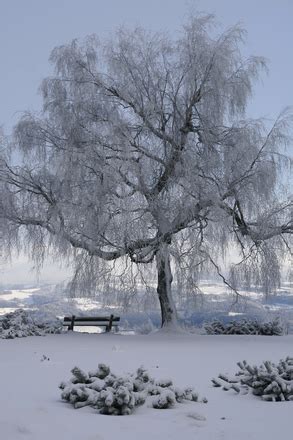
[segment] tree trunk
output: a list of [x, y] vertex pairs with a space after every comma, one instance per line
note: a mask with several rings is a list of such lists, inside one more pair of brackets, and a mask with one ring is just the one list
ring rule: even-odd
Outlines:
[[170, 257], [168, 245], [167, 243], [163, 243], [158, 251], [156, 255], [157, 268], [158, 274], [158, 280], [157, 291], [159, 298], [161, 310], [161, 319], [163, 328], [173, 328], [173, 329], [178, 327], [177, 315], [175, 305], [173, 301], [171, 289], [172, 277], [170, 262]]

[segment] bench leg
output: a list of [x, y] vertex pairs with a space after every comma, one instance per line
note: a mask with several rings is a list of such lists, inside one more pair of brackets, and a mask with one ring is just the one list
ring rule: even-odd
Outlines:
[[68, 331], [69, 330], [73, 331], [74, 329], [74, 327], [75, 315], [72, 315], [70, 326], [68, 327]]
[[111, 315], [110, 317], [108, 326], [106, 328], [106, 332], [110, 332], [112, 328], [113, 321], [114, 315]]

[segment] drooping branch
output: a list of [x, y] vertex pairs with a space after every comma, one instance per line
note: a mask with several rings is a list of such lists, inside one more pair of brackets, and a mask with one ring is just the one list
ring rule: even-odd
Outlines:
[[[277, 155], [283, 157], [283, 147], [288, 141], [289, 116], [281, 115], [267, 135], [264, 122], [245, 120], [245, 109], [253, 84], [263, 63], [261, 58], [243, 59], [239, 47], [243, 34], [238, 25], [216, 38], [210, 33], [211, 17], [191, 17], [178, 39], [148, 33], [138, 29], [134, 32], [121, 30], [110, 43], [96, 45], [90, 38], [83, 46], [76, 41], [54, 50], [51, 59], [55, 67], [55, 76], [43, 82], [44, 109], [38, 118], [28, 114], [17, 124], [13, 140], [19, 166], [14, 166], [7, 161], [0, 161], [0, 217], [11, 226], [11, 238], [23, 231], [32, 248], [48, 243], [57, 255], [70, 254], [70, 248], [79, 250], [71, 254], [77, 260], [82, 251], [95, 261], [95, 257], [112, 262], [121, 257], [129, 263], [152, 263], [158, 256], [162, 297], [171, 298], [171, 283], [170, 248], [182, 245], [183, 258], [190, 258], [189, 267], [200, 261], [214, 267], [220, 277], [232, 286], [222, 273], [215, 254], [228, 247], [232, 236], [236, 237], [245, 259], [252, 247], [260, 252], [267, 246], [281, 243], [285, 251], [290, 250], [290, 238], [293, 232], [292, 202], [281, 204], [279, 200]], [[264, 249], [260, 265], [267, 257], [277, 266], [272, 255]], [[184, 242], [185, 231], [190, 232], [188, 240]], [[204, 249], [210, 256], [199, 254]], [[201, 258], [193, 258], [196, 252]]]

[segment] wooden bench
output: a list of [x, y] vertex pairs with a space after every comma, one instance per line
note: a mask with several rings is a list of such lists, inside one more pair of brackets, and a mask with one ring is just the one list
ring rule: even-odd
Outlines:
[[113, 323], [116, 327], [118, 325], [116, 324], [120, 321], [120, 317], [112, 315], [105, 317], [107, 316], [98, 317], [94, 316], [90, 317], [80, 317], [73, 315], [70, 317], [64, 317], [64, 319], [63, 326], [67, 326], [69, 331], [70, 330], [74, 331], [74, 326], [93, 326], [106, 327], [106, 332], [110, 332], [113, 326]]

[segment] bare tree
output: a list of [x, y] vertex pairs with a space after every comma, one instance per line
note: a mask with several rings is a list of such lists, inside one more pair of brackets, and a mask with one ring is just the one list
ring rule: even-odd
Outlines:
[[[14, 146], [18, 153], [18, 165], [11, 165], [3, 158], [0, 170], [2, 190], [0, 212], [6, 227], [6, 246], [24, 244], [26, 250], [39, 260], [49, 251], [62, 258], [73, 257], [77, 265], [76, 277], [88, 276], [99, 260], [131, 262], [140, 266], [149, 263], [157, 269], [157, 290], [160, 303], [163, 326], [176, 325], [176, 312], [171, 293], [173, 257], [182, 262], [187, 256], [191, 270], [204, 264], [210, 264], [230, 287], [235, 289], [238, 279], [249, 274], [256, 281], [269, 284], [279, 271], [278, 255], [290, 250], [288, 237], [293, 233], [292, 204], [281, 187], [279, 173], [286, 163], [283, 147], [289, 142], [290, 111], [283, 112], [269, 130], [263, 120], [245, 120], [245, 110], [253, 85], [265, 63], [261, 57], [243, 58], [239, 49], [245, 32], [237, 25], [216, 37], [213, 16], [192, 16], [175, 39], [138, 29], [118, 31], [110, 42], [100, 43], [92, 36], [82, 44], [76, 42], [53, 49], [51, 60], [55, 68], [55, 76], [44, 80], [41, 87], [44, 103], [43, 112], [38, 117], [27, 113], [14, 129]], [[234, 267], [230, 283], [222, 274], [216, 257], [232, 244], [237, 244], [243, 260]]]

